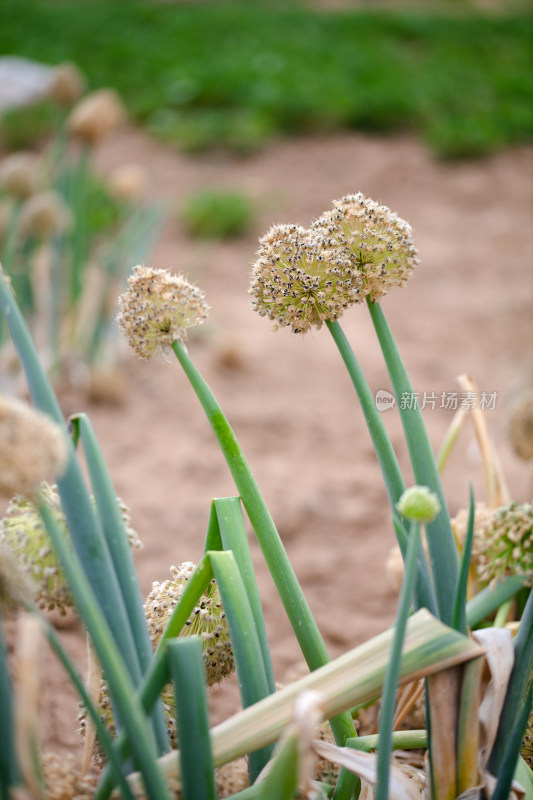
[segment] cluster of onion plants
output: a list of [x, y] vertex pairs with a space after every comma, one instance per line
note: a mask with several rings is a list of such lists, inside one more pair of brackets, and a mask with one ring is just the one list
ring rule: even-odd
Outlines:
[[[390, 504], [391, 522], [403, 560], [403, 577], [394, 627], [332, 661], [256, 480], [223, 410], [191, 359], [185, 344], [187, 329], [204, 321], [209, 311], [203, 292], [183, 277], [144, 266], [135, 267], [119, 300], [118, 325], [133, 351], [143, 360], [165, 350], [173, 353], [200, 401], [235, 482], [236, 496], [211, 501], [202, 561], [173, 568], [171, 579], [155, 586], [143, 605], [132, 556], [129, 520], [118, 500], [88, 416], [76, 415], [67, 427], [6, 278], [0, 281], [0, 304], [25, 372], [36, 412], [6, 402], [0, 420], [0, 447], [11, 454], [3, 494], [20, 493], [2, 526], [5, 554], [44, 579], [63, 580], [90, 640], [92, 672], [86, 686], [14, 567], [3, 578], [4, 606], [23, 605], [18, 625], [40, 628], [70, 676], [84, 705], [83, 726], [88, 763], [71, 781], [73, 797], [107, 798], [111, 796], [214, 800], [218, 797], [288, 800], [295, 798], [484, 798], [533, 797], [531, 762], [531, 718], [533, 651], [533, 508], [506, 502], [481, 514], [471, 495], [461, 535], [452, 526], [436, 462], [419, 407], [399, 407], [416, 485], [407, 487], [384, 423], [355, 355], [337, 320], [354, 307], [365, 307], [371, 316], [397, 399], [413, 389], [379, 301], [391, 288], [404, 285], [419, 262], [410, 226], [388, 209], [357, 193], [337, 201], [307, 230], [294, 225], [276, 225], [261, 239], [249, 290], [258, 313], [299, 335], [313, 327], [329, 329], [349, 374], [377, 454]], [[67, 780], [56, 762], [39, 758], [36, 715], [25, 710], [31, 691], [14, 692], [3, 644], [0, 662], [0, 790], [6, 799], [23, 787], [46, 797], [54, 781]], [[252, 527], [310, 672], [282, 689], [276, 687], [262, 607], [247, 541], [245, 514]], [[243, 710], [212, 728], [208, 722], [207, 687], [236, 668]], [[415, 730], [394, 730], [399, 686], [424, 680], [425, 723]], [[378, 735], [357, 735], [354, 721], [361, 706], [380, 700]], [[394, 756], [397, 749], [425, 751], [425, 761], [416, 768]], [[17, 537], [15, 521], [28, 513], [27, 502], [34, 520]], [[52, 555], [57, 565], [37, 573], [35, 563]], [[81, 472], [75, 449], [83, 449], [90, 489]], [[26, 457], [28, 440], [41, 456]], [[100, 765], [97, 776], [88, 767], [91, 756]], [[36, 530], [48, 540], [35, 547]], [[40, 605], [46, 604], [46, 589], [41, 582]]]
[[[115, 297], [132, 263], [146, 258], [163, 219], [163, 209], [143, 201], [146, 177], [140, 165], [124, 164], [104, 179], [97, 178], [91, 165], [93, 148], [124, 121], [125, 114], [119, 95], [107, 89], [85, 93], [85, 80], [74, 65], [64, 63], [52, 71], [48, 91], [55, 110], [55, 131], [45, 151], [21, 151], [6, 155], [0, 164], [0, 257], [46, 367], [56, 378], [83, 380], [91, 366], [112, 363], [114, 351], [112, 340], [116, 333], [113, 324]], [[3, 323], [0, 329], [3, 373], [8, 376], [13, 359], [6, 327]]]

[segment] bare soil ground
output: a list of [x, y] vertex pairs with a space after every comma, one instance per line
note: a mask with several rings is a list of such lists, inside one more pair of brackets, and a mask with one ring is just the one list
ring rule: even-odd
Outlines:
[[[309, 224], [336, 198], [359, 190], [389, 206], [413, 225], [422, 263], [406, 288], [387, 295], [382, 304], [417, 391], [438, 397], [424, 412], [431, 439], [437, 450], [454, 413], [440, 407], [441, 394], [457, 391], [456, 375], [468, 371], [483, 392], [497, 393], [495, 408], [487, 412], [487, 421], [514, 500], [531, 500], [532, 471], [512, 453], [506, 434], [508, 407], [516, 391], [533, 382], [532, 333], [532, 149], [520, 148], [478, 162], [438, 163], [421, 144], [410, 138], [377, 138], [354, 134], [325, 138], [280, 141], [247, 160], [235, 161], [219, 155], [193, 159], [154, 143], [132, 128], [102, 144], [95, 161], [102, 172], [125, 162], [140, 162], [148, 172], [150, 194], [177, 209], [189, 192], [202, 186], [241, 188], [254, 196], [258, 219], [249, 235], [236, 241], [206, 244], [188, 239], [173, 213], [151, 258], [151, 265], [185, 273], [205, 290], [212, 309], [207, 325], [190, 342], [189, 351], [222, 404], [247, 454], [332, 656], [338, 655], [386, 628], [394, 617], [396, 594], [384, 566], [394, 539], [385, 490], [355, 394], [327, 329], [300, 337], [283, 330], [276, 332], [251, 310], [247, 288], [258, 237], [277, 221]], [[74, 393], [62, 398], [65, 414], [87, 410], [99, 437], [118, 493], [131, 509], [133, 522], [145, 545], [136, 560], [144, 594], [155, 580], [166, 579], [170, 565], [201, 557], [211, 497], [236, 494], [230, 475], [198, 403], [177, 362], [140, 362], [125, 354], [123, 372], [126, 383], [124, 403], [114, 406], [90, 402]], [[43, 735], [47, 746], [63, 754], [79, 748], [74, 694], [52, 655], [42, 652]], [[278, 680], [302, 658], [257, 546], [251, 540]], [[452, 514], [466, 505], [470, 479], [480, 500], [485, 497], [481, 467], [471, 424], [467, 424], [445, 472], [444, 481]], [[341, 321], [373, 390], [391, 388], [365, 307], [351, 309]], [[213, 720], [219, 720], [238, 706], [234, 679], [213, 691]], [[412, 481], [397, 408], [386, 413], [386, 422], [409, 485]], [[85, 648], [83, 632], [71, 619], [61, 630], [66, 646], [84, 668]]]

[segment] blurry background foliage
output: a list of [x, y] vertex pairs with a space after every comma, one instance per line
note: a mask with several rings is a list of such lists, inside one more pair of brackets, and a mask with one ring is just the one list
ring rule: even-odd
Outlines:
[[205, 239], [226, 239], [237, 238], [246, 233], [251, 224], [254, 213], [253, 203], [245, 192], [238, 190], [212, 189], [207, 188], [197, 190], [188, 196], [181, 211], [181, 219], [188, 233], [192, 236]]
[[[321, 5], [234, 0], [192, 3], [101, 0], [80, 4], [64, 0], [2, 0], [0, 7], [0, 54], [17, 54], [53, 65], [71, 59], [87, 74], [91, 87], [113, 86], [120, 92], [132, 116], [162, 138], [194, 152], [218, 146], [244, 153], [252, 151], [274, 135], [329, 131], [345, 128], [380, 132], [415, 131], [442, 157], [476, 156], [531, 139], [533, 129], [532, 32], [531, 4], [487, 1], [481, 8], [462, 0], [421, 3], [407, 9], [402, 3], [344, 4], [342, 9]], [[28, 112], [12, 112], [3, 123], [4, 147], [12, 136], [33, 135], [47, 126], [46, 103]], [[25, 114], [34, 114], [29, 124], [24, 122]]]

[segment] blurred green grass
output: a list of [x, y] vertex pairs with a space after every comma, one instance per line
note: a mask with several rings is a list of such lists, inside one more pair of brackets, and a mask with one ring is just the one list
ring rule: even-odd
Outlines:
[[0, 54], [17, 54], [52, 64], [72, 59], [84, 70], [93, 88], [110, 85], [120, 91], [132, 115], [158, 135], [191, 151], [224, 146], [243, 153], [260, 146], [273, 135], [352, 129], [381, 132], [416, 131], [441, 157], [467, 157], [485, 154], [506, 146], [531, 140], [533, 129], [532, 17], [526, 13], [484, 14], [456, 0], [433, 11], [360, 10], [324, 11], [297, 5], [229, 0], [184, 3], [137, 0], [91, 0], [81, 4], [57, 0], [2, 0], [0, 7]]

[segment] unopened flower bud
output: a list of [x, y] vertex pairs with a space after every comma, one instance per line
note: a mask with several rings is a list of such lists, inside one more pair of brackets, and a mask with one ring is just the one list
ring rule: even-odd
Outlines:
[[396, 506], [398, 510], [405, 518], [420, 524], [424, 524], [433, 521], [441, 510], [440, 502], [436, 494], [430, 491], [428, 487], [416, 485], [406, 490], [402, 495]]

